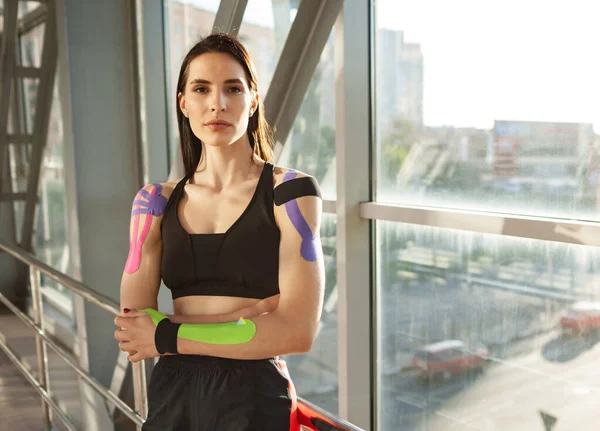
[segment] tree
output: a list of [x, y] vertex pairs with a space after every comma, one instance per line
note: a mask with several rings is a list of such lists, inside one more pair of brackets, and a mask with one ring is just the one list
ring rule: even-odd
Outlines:
[[396, 177], [411, 147], [417, 138], [416, 128], [413, 122], [400, 118], [393, 120], [388, 133], [381, 141], [380, 152], [380, 178], [385, 186], [393, 186], [396, 181]]

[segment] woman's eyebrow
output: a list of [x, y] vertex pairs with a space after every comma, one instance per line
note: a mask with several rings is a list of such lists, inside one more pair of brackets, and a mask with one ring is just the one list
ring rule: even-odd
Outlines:
[[[208, 85], [213, 84], [209, 81], [204, 79], [197, 78], [190, 81], [190, 84], [203, 84]], [[237, 78], [233, 79], [229, 79], [224, 81], [225, 84], [242, 84], [243, 86], [243, 81]]]

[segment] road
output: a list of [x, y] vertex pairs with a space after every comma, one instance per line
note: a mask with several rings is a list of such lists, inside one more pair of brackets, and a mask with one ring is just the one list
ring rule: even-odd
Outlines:
[[449, 431], [478, 430], [492, 431], [501, 430], [545, 431], [539, 411], [543, 411], [559, 419], [552, 431], [594, 431], [598, 429], [598, 397], [600, 393], [600, 337], [564, 337], [557, 331], [529, 340], [533, 351], [499, 361], [490, 362], [482, 374], [474, 373], [453, 377], [441, 382], [423, 382], [414, 370], [406, 370], [382, 380], [384, 399], [381, 430]]

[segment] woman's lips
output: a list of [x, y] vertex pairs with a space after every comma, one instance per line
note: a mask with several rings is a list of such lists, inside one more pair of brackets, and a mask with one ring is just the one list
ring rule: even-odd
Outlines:
[[208, 126], [211, 130], [216, 131], [223, 130], [230, 126], [229, 125], [222, 123], [211, 123], [213, 124], [209, 124]]

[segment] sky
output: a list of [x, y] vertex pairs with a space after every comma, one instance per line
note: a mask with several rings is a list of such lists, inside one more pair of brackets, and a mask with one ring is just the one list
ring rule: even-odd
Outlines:
[[587, 122], [594, 124], [595, 133], [600, 133], [600, 2], [596, 0], [451, 0], [376, 0], [376, 21], [378, 27], [405, 31], [405, 42], [421, 44], [424, 61], [424, 122], [430, 125], [447, 124], [457, 126], [491, 127], [494, 119], [508, 119], [538, 121]]
[[[404, 31], [405, 42], [420, 44], [424, 60], [424, 123], [430, 126], [450, 125], [457, 127], [491, 128], [495, 119], [592, 123], [596, 133], [600, 133], [600, 0], [375, 0], [376, 27]], [[256, 24], [273, 27], [272, 0], [249, 0], [244, 20]], [[220, 0], [176, 0], [185, 3], [191, 3], [216, 12]]]

